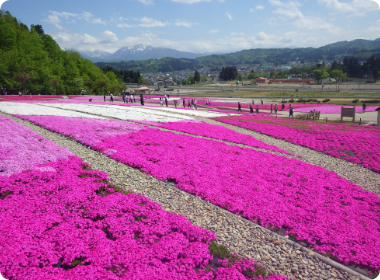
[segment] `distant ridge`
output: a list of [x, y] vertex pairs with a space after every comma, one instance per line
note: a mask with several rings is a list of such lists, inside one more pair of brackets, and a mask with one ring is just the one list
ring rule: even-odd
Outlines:
[[216, 54], [200, 56], [194, 58], [185, 58], [171, 57], [167, 55], [163, 58], [157, 60], [155, 59], [115, 62], [110, 60], [106, 60], [96, 63], [97, 66], [103, 67], [107, 64], [117, 69], [126, 70], [137, 70], [143, 73], [150, 72], [166, 72], [184, 70], [192, 70], [207, 67], [213, 69], [217, 69], [229, 65], [238, 65], [242, 64], [255, 65], [275, 64], [282, 65], [286, 64], [292, 61], [311, 62], [341, 60], [345, 57], [354, 56], [360, 60], [365, 60], [372, 55], [376, 56], [380, 56], [380, 38], [375, 40], [367, 40], [359, 39], [351, 41], [344, 41], [338, 42], [317, 48], [307, 47], [309, 48], [275, 48], [242, 50], [238, 52], [227, 54]]
[[197, 53], [177, 51], [178, 50], [168, 48], [156, 47], [149, 46], [149, 45], [140, 44], [132, 47], [125, 47], [121, 48], [112, 54], [104, 51], [98, 50], [92, 51], [83, 51], [79, 53], [84, 57], [94, 62], [108, 61], [112, 62], [127, 61], [138, 60], [157, 59], [161, 59], [165, 57], [180, 58], [195, 59], [195, 58], [212, 54], [213, 53]]

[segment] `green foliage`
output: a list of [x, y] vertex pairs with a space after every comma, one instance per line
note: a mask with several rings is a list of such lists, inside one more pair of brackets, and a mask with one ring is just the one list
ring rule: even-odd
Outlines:
[[[58, 94], [80, 94], [81, 90], [85, 89], [90, 92], [92, 91], [100, 93], [107, 88], [114, 84], [119, 84], [120, 80], [111, 75], [105, 75], [102, 70], [94, 65], [91, 61], [83, 59], [80, 54], [73, 51], [63, 51], [51, 36], [45, 34], [41, 25], [32, 25], [30, 30], [26, 25], [20, 22], [10, 14], [0, 11], [0, 85], [7, 88], [9, 94], [15, 94], [18, 90], [23, 89], [25, 93]], [[107, 81], [103, 88], [98, 88], [95, 81], [102, 80]]]
[[232, 255], [228, 249], [228, 248], [223, 245], [218, 245], [214, 240], [209, 246], [209, 250], [211, 254], [212, 255], [220, 259], [222, 259], [227, 258], [232, 256]]
[[268, 278], [268, 272], [262, 267], [258, 265], [255, 265], [254, 268], [254, 272], [253, 270], [249, 268], [243, 271], [242, 272], [243, 275], [251, 279], [257, 279], [261, 275], [264, 280], [267, 276]]
[[359, 99], [355, 99], [351, 102], [354, 103], [358, 103], [359, 101]]
[[194, 74], [194, 81], [196, 82], [200, 82], [200, 75], [198, 71], [196, 70]]
[[330, 99], [325, 99], [321, 102], [326, 103], [330, 101]]
[[380, 99], [375, 100], [377, 99], [373, 100], [363, 100], [360, 102], [365, 103], [363, 102], [373, 104], [380, 103]]
[[219, 75], [219, 78], [224, 81], [236, 80], [238, 76], [237, 68], [234, 66], [226, 66], [228, 67], [223, 67]]

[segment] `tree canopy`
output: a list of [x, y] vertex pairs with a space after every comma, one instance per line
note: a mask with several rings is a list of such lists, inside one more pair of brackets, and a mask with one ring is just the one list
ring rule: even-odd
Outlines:
[[[24, 24], [7, 12], [0, 10], [0, 86], [6, 87], [9, 93], [17, 93], [17, 91], [22, 89], [28, 92], [46, 94], [80, 94], [81, 90], [85, 89], [97, 93], [109, 89], [113, 85], [118, 85], [122, 82], [115, 76], [107, 75], [99, 68], [94, 65], [90, 60], [84, 59], [76, 52], [70, 50], [66, 51], [62, 50], [52, 37], [44, 33], [42, 25], [32, 25], [30, 29]], [[105, 84], [101, 89], [96, 82], [100, 80], [105, 81]]]

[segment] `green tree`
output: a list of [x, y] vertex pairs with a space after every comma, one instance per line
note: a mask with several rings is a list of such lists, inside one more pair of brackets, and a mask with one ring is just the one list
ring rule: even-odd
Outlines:
[[250, 74], [248, 75], [247, 79], [250, 80], [256, 79], [255, 78], [255, 74], [253, 70], [252, 70]]
[[240, 74], [239, 74], [237, 79], [239, 80], [237, 81], [242, 81], [243, 80], [243, 76]]
[[341, 78], [343, 73], [342, 70], [333, 70], [330, 72], [330, 76], [336, 79], [336, 85], [338, 85], [339, 79], [340, 78]]
[[34, 28], [36, 32], [40, 35], [44, 35], [45, 34], [42, 26], [40, 25], [31, 25], [31, 29], [32, 29]]
[[28, 74], [23, 72], [19, 72], [14, 75], [14, 79], [18, 82], [22, 84], [23, 92], [25, 95], [25, 86], [27, 82], [27, 81], [31, 79], [31, 75]]
[[329, 77], [329, 73], [323, 70], [322, 70], [317, 69], [313, 71], [314, 77], [318, 82], [319, 85], [320, 81], [328, 77]]
[[56, 94], [56, 90], [59, 84], [60, 84], [58, 79], [57, 78], [53, 78], [49, 80], [49, 81], [53, 88], [53, 93]]
[[200, 82], [200, 75], [198, 71], [196, 70], [194, 74], [194, 81], [196, 82]]

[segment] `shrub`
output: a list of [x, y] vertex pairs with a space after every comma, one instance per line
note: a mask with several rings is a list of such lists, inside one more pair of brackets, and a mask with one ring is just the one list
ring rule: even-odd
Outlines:
[[326, 103], [330, 101], [330, 99], [325, 99], [321, 102]]
[[364, 103], [362, 102], [369, 103], [380, 103], [380, 100], [365, 100], [360, 102]]
[[359, 101], [359, 99], [355, 99], [351, 102], [354, 103], [358, 103]]

